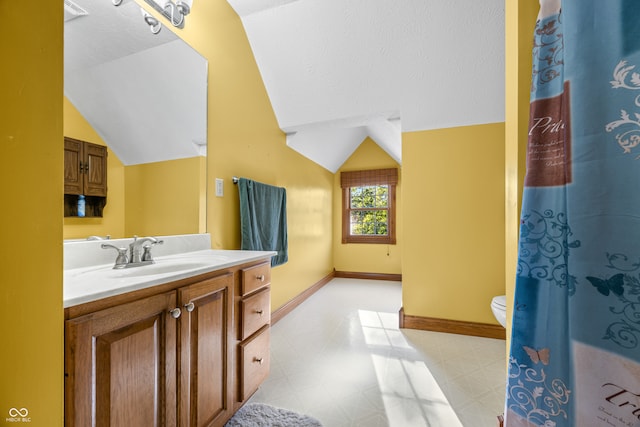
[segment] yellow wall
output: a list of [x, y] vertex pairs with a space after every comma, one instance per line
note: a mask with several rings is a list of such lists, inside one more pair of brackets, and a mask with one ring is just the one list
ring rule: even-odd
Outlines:
[[0, 211], [0, 307], [0, 335], [1, 339], [0, 364], [0, 425], [19, 425], [7, 421], [10, 408], [27, 408], [31, 421], [28, 426], [54, 427], [63, 426], [63, 330], [62, 285], [63, 140], [62, 73], [63, 20], [61, 3], [57, 1], [19, 2], [1, 1], [0, 8], [3, 22], [0, 26], [0, 55], [3, 59], [0, 71], [0, 181], [3, 207]]
[[[367, 138], [341, 167], [334, 177], [333, 196], [333, 261], [336, 271], [394, 274], [401, 274], [402, 214], [402, 180], [400, 166], [371, 139]], [[399, 168], [399, 181], [396, 194], [396, 245], [368, 244], [342, 244], [342, 192], [340, 184], [340, 172], [357, 170], [378, 169], [384, 168]]]
[[402, 196], [403, 200], [403, 250], [402, 263], [403, 285], [403, 305], [405, 314], [425, 317], [498, 324], [489, 307], [493, 296], [503, 294], [505, 289], [504, 266], [505, 253], [504, 248], [504, 124], [500, 123], [403, 134]]
[[[324, 277], [332, 271], [332, 203], [333, 175], [287, 147], [285, 136], [279, 128], [240, 19], [225, 0], [212, 0], [196, 3], [184, 30], [180, 32], [181, 37], [209, 61], [208, 96], [207, 230], [211, 233], [213, 247], [232, 249], [240, 247], [240, 231], [237, 190], [231, 182], [232, 176], [241, 176], [287, 189], [289, 258], [288, 263], [274, 268], [272, 275], [272, 308], [276, 309]], [[215, 197], [214, 178], [224, 178], [224, 197]]]
[[205, 232], [205, 202], [200, 200], [205, 197], [206, 157], [196, 157], [151, 163], [125, 167], [125, 175], [126, 187], [125, 193], [126, 215], [125, 236], [165, 235]]
[[[107, 201], [102, 218], [82, 218], [68, 217], [64, 218], [63, 239], [85, 238], [92, 235], [104, 236], [109, 235], [113, 238], [120, 238], [125, 237], [125, 199], [124, 195], [125, 183], [124, 166], [111, 149], [107, 148], [108, 152], [107, 169], [107, 182], [108, 190]], [[65, 136], [74, 138], [105, 146], [106, 144], [68, 99], [64, 97], [63, 105], [64, 115], [63, 127]]]
[[532, 67], [532, 47], [533, 33], [539, 6], [537, 2], [507, 2], [505, 7], [506, 21], [505, 64], [506, 87], [505, 163], [505, 249], [506, 253], [505, 264], [505, 277], [507, 300], [507, 339], [510, 339], [512, 308], [512, 302], [514, 298], [521, 202], [526, 162], [526, 148], [528, 129], [530, 86]]
[[[36, 2], [0, 2], [3, 19], [0, 39], [12, 42], [0, 46], [4, 66], [0, 67], [2, 94], [0, 105], [0, 175], [5, 209], [0, 211], [0, 257], [4, 260], [0, 273], [2, 313], [0, 320], [3, 350], [0, 354], [0, 425], [11, 407], [26, 407], [30, 412], [31, 426], [62, 427], [63, 338], [62, 333], [62, 188], [63, 172], [62, 9], [56, 0]], [[283, 147], [285, 138], [278, 129], [240, 23], [224, 0], [197, 3], [189, 18], [184, 38], [209, 59], [209, 175], [225, 178], [226, 197], [219, 199], [208, 194], [208, 228], [213, 234], [215, 247], [233, 247], [238, 245], [237, 202], [229, 177], [240, 174], [288, 188], [289, 204], [291, 262], [274, 270], [275, 308], [331, 270], [331, 224], [333, 176]], [[530, 29], [535, 19], [534, 2], [507, 2], [507, 144], [523, 145], [522, 115], [527, 102], [521, 92], [528, 90], [530, 67], [522, 66], [530, 52]], [[451, 299], [456, 295], [468, 302], [484, 285], [461, 278], [462, 268], [452, 271], [452, 277], [443, 278], [442, 269], [435, 268], [437, 281], [427, 277], [423, 264], [426, 241], [404, 240], [403, 262], [406, 313], [438, 316], [441, 312], [423, 307], [420, 299], [431, 290], [441, 302], [449, 294], [446, 306], [452, 307]], [[440, 167], [432, 156], [440, 152], [454, 158], [462, 151], [474, 154], [487, 144], [472, 145], [487, 129], [472, 127], [474, 135], [459, 138], [465, 129], [404, 134], [403, 188], [412, 177], [436, 175], [415, 164], [421, 160], [436, 170]], [[405, 235], [412, 238], [412, 225], [425, 237], [433, 239], [438, 233], [429, 222], [417, 221], [413, 208], [421, 206], [420, 194], [439, 195], [454, 206], [456, 201], [430, 185], [414, 182], [402, 191]], [[452, 234], [459, 241], [470, 237], [456, 229], [465, 211], [453, 211]], [[463, 245], [452, 256], [474, 260]], [[458, 164], [470, 175], [474, 165], [467, 159]], [[449, 138], [459, 144], [445, 149], [440, 142]], [[487, 298], [496, 291], [492, 280], [483, 296]], [[454, 165], [436, 179], [459, 170]], [[418, 191], [416, 200], [406, 199], [410, 191]], [[509, 161], [495, 168], [501, 175]], [[517, 120], [511, 114], [512, 109], [519, 111]], [[454, 263], [447, 258], [442, 260], [447, 265]]]

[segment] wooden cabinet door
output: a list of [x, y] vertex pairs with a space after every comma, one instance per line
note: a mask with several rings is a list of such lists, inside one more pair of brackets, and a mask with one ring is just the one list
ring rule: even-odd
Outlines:
[[178, 296], [183, 312], [180, 321], [180, 346], [179, 355], [181, 370], [179, 386], [179, 425], [184, 427], [223, 426], [232, 413], [231, 376], [232, 363], [231, 340], [233, 328], [232, 323], [233, 274], [230, 273], [210, 279], [179, 289]]
[[82, 148], [82, 141], [75, 140], [70, 138], [65, 138], [64, 145], [64, 193], [78, 195], [83, 194], [83, 175], [80, 171], [80, 164], [82, 160], [83, 151]]
[[107, 197], [107, 151], [106, 147], [67, 137], [65, 137], [64, 160], [64, 193], [78, 195]]
[[107, 194], [107, 152], [106, 147], [89, 143], [84, 143], [84, 166], [83, 170], [84, 182], [84, 194], [88, 196], [101, 196], [105, 197]]
[[172, 291], [114, 307], [65, 321], [65, 427], [150, 426], [176, 426], [176, 366], [177, 320], [171, 316], [170, 310], [176, 307], [176, 292]]

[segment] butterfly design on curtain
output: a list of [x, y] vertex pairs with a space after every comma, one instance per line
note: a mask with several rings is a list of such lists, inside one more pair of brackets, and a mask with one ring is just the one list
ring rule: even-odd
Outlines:
[[589, 276], [585, 277], [590, 281], [593, 286], [597, 288], [598, 292], [605, 296], [609, 296], [612, 291], [616, 296], [621, 296], [624, 292], [623, 284], [624, 284], [624, 273], [620, 273], [613, 276], [608, 279], [602, 279], [595, 277]]
[[540, 362], [545, 365], [549, 365], [550, 353], [550, 348], [535, 349], [527, 346], [523, 346], [523, 348], [533, 362], [536, 364]]

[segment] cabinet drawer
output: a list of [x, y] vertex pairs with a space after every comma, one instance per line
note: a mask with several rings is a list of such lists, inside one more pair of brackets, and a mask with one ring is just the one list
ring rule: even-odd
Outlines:
[[243, 340], [250, 336], [265, 325], [270, 324], [270, 291], [268, 288], [248, 297], [241, 301], [241, 333], [240, 340]]
[[270, 284], [270, 274], [271, 270], [269, 261], [265, 263], [250, 267], [242, 270], [242, 287], [241, 291], [243, 296]]
[[265, 326], [261, 331], [248, 340], [240, 344], [240, 380], [239, 401], [243, 401], [247, 399], [257, 390], [259, 386], [267, 377], [269, 373], [270, 357], [270, 326]]

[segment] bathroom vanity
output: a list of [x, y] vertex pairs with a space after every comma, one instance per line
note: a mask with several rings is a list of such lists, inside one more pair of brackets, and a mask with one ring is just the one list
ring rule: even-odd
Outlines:
[[110, 265], [89, 265], [65, 270], [65, 426], [222, 426], [257, 389], [269, 373], [270, 286], [272, 252], [211, 250], [204, 249], [156, 257], [154, 264], [136, 268], [113, 269]]

